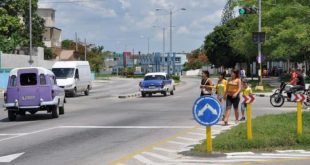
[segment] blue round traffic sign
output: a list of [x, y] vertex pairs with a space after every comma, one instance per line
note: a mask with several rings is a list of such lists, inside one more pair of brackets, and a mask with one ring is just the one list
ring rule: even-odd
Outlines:
[[193, 108], [193, 115], [195, 120], [200, 124], [206, 126], [211, 126], [217, 124], [219, 120], [221, 117], [222, 112], [222, 108], [220, 102], [216, 99], [214, 97], [206, 96], [202, 96], [195, 101]]

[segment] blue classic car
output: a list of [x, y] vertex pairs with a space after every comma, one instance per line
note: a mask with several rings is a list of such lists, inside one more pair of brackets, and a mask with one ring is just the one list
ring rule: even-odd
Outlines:
[[157, 73], [149, 73], [145, 75], [144, 80], [139, 83], [141, 84], [139, 84], [142, 97], [144, 97], [148, 94], [150, 96], [152, 96], [152, 94], [160, 93], [164, 95], [165, 96], [168, 94], [166, 93], [170, 93], [170, 95], [174, 95], [175, 86], [174, 84], [174, 80], [169, 77], [170, 76], [166, 74], [168, 73], [159, 72]]

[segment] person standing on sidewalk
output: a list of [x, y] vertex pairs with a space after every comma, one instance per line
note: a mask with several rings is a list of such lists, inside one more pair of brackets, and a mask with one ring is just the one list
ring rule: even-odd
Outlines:
[[[225, 79], [226, 73], [227, 72], [222, 72], [219, 77], [218, 84], [217, 82], [216, 88], [216, 92], [217, 98], [221, 104], [222, 108], [223, 110], [225, 106], [224, 103], [224, 97], [226, 90], [227, 84], [227, 80]], [[224, 120], [224, 116], [223, 114], [223, 118]]]
[[242, 68], [241, 67], [240, 74], [241, 79], [247, 78], [246, 77], [246, 71]]
[[205, 70], [203, 71], [202, 72], [202, 78], [200, 87], [201, 91], [200, 97], [201, 96], [211, 96], [212, 94], [212, 90], [213, 86], [212, 81], [209, 77], [210, 76], [209, 71]]
[[232, 107], [233, 106], [235, 114], [235, 122], [238, 123], [239, 119], [239, 115], [238, 108], [240, 100], [241, 83], [239, 71], [237, 70], [233, 70], [231, 74], [231, 78], [228, 81], [227, 85], [227, 89], [224, 97], [226, 100], [226, 108], [225, 117], [223, 121], [223, 125], [228, 125], [228, 121], [230, 116], [230, 112]]
[[[249, 86], [247, 81], [246, 79], [242, 79], [242, 95], [244, 96], [248, 96], [252, 94], [252, 90], [250, 86]], [[242, 117], [241, 117], [240, 121], [245, 121], [245, 112], [247, 104], [244, 102], [242, 102], [241, 107], [241, 113]]]

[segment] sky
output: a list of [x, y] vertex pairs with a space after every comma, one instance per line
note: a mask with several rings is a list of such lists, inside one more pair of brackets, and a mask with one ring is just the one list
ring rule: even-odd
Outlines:
[[[165, 50], [167, 53], [170, 49], [170, 22], [169, 11], [173, 12], [172, 23], [172, 52], [189, 52], [200, 47], [203, 43], [205, 37], [208, 33], [212, 32], [214, 27], [220, 24], [222, 12], [227, 0], [39, 0], [39, 8], [52, 8], [56, 10], [55, 23], [55, 27], [62, 29], [62, 39], [68, 39], [75, 40], [75, 31], [82, 42], [86, 38], [87, 44], [94, 44], [100, 46], [104, 46], [105, 50], [117, 52], [130, 51], [145, 53], [150, 52], [163, 52], [163, 30], [165, 27]], [[184, 8], [187, 10], [180, 10]]]

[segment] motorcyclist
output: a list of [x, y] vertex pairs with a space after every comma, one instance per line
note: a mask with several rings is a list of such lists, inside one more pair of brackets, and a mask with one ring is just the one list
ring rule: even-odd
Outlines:
[[304, 78], [300, 70], [297, 70], [297, 71], [293, 77], [292, 75], [292, 78], [290, 82], [291, 86], [292, 85], [294, 86], [290, 88], [287, 92], [288, 97], [289, 99], [291, 98], [291, 94], [296, 92], [297, 91], [303, 90], [305, 89], [305, 85]]

